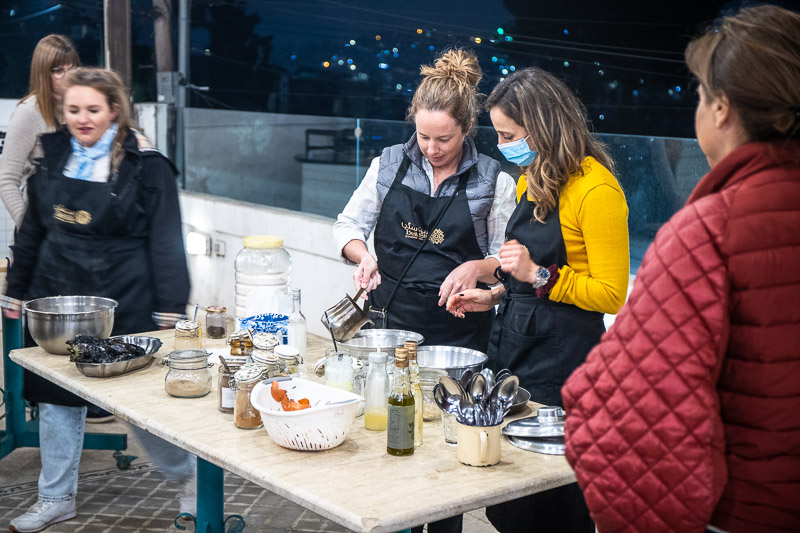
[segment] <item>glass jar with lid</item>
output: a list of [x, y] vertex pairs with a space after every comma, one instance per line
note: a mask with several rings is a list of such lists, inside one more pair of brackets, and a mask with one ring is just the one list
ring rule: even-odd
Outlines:
[[419, 373], [419, 384], [421, 389], [423, 402], [423, 421], [432, 421], [439, 420], [442, 415], [442, 412], [435, 402], [433, 392], [435, 385], [438, 384], [441, 377], [448, 375], [445, 370], [433, 368], [420, 368]]
[[234, 423], [238, 428], [245, 429], [256, 429], [262, 427], [263, 423], [261, 419], [260, 412], [252, 406], [250, 399], [252, 392], [256, 385], [264, 376], [265, 369], [262, 365], [255, 363], [250, 363], [242, 366], [234, 375], [235, 402], [234, 405]]
[[262, 350], [258, 349], [254, 349], [251, 356], [253, 364], [260, 364], [264, 369], [264, 376], [268, 378], [279, 376], [286, 375], [285, 367], [280, 359], [271, 351]]
[[201, 332], [199, 323], [191, 320], [180, 320], [175, 325], [174, 351], [178, 351], [183, 350], [202, 349]]
[[243, 248], [237, 254], [234, 262], [235, 274], [235, 315], [238, 320], [264, 313], [276, 313], [289, 316], [291, 309], [291, 301], [289, 291], [292, 263], [289, 253], [285, 250], [283, 238], [278, 236], [259, 235], [244, 237]]
[[227, 330], [227, 309], [223, 306], [210, 306], [206, 308], [206, 335], [212, 339], [218, 339], [225, 338]]
[[274, 354], [281, 362], [282, 366], [285, 370], [286, 374], [291, 375], [296, 375], [300, 373], [303, 363], [303, 359], [296, 347], [289, 345], [277, 345], [274, 349]]
[[184, 398], [195, 398], [204, 396], [210, 392], [212, 385], [212, 377], [210, 368], [213, 364], [208, 362], [208, 351], [201, 349], [190, 349], [188, 350], [176, 350], [167, 355], [162, 361], [162, 365], [168, 365], [169, 369], [165, 378], [165, 391], [172, 396]]
[[[229, 414], [234, 412], [235, 396], [235, 391], [232, 383], [235, 372], [239, 370], [243, 363], [238, 361], [233, 361], [227, 358], [220, 357], [221, 363], [218, 369], [218, 383], [219, 397], [218, 408], [220, 412]], [[225, 364], [221, 364], [223, 360]]]

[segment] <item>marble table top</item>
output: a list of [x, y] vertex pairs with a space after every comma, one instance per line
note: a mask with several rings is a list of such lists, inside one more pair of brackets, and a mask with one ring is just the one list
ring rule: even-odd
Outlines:
[[[219, 413], [216, 368], [212, 369], [214, 384], [210, 395], [194, 399], [173, 398], [164, 391], [165, 368], [159, 359], [172, 350], [174, 331], [167, 330], [144, 334], [160, 338], [164, 343], [150, 366], [127, 374], [110, 378], [92, 378], [82, 375], [68, 357], [48, 354], [39, 347], [12, 351], [10, 357], [17, 363], [128, 421], [213, 463], [352, 530], [366, 532], [391, 532], [571, 483], [576, 479], [564, 457], [537, 454], [518, 449], [503, 439], [501, 446], [502, 459], [498, 465], [482, 468], [463, 465], [456, 459], [456, 448], [445, 443], [440, 422], [425, 422], [423, 432], [424, 444], [409, 457], [396, 457], [386, 454], [386, 433], [364, 430], [363, 416], [356, 419], [345, 441], [334, 449], [318, 452], [303, 452], [286, 449], [274, 444], [264, 429], [248, 430], [236, 429], [232, 414]], [[330, 340], [309, 334], [307, 368], [312, 369], [314, 363], [332, 346]], [[204, 340], [204, 348], [224, 348], [224, 340]], [[522, 413], [507, 420], [532, 415], [537, 404], [530, 403]]]

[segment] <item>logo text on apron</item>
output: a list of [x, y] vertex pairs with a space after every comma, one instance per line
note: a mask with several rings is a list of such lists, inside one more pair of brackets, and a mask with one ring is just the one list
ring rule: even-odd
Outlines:
[[[401, 226], [405, 231], [405, 237], [409, 239], [414, 239], [422, 241], [426, 240], [428, 234], [427, 230], [416, 226], [410, 222], [401, 222]], [[432, 231], [431, 235], [430, 242], [434, 244], [441, 244], [445, 238], [444, 232], [441, 229], [437, 228]]]
[[62, 205], [57, 204], [53, 206], [53, 216], [55, 219], [65, 223], [72, 224], [86, 225], [90, 223], [92, 219], [92, 217], [90, 213], [84, 210], [74, 211], [66, 208]]

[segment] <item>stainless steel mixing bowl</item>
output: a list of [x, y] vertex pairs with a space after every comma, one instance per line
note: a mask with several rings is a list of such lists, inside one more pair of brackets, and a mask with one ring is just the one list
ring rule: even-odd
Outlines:
[[24, 306], [25, 318], [31, 335], [36, 343], [46, 351], [53, 354], [65, 355], [69, 353], [66, 341], [80, 334], [92, 335], [99, 338], [105, 338], [110, 335], [114, 322], [114, 312], [119, 302], [112, 299], [93, 296], [56, 296], [37, 299], [26, 302]]
[[487, 360], [487, 356], [482, 352], [475, 350], [466, 348], [440, 345], [441, 346], [419, 346], [417, 353], [418, 363], [421, 369], [426, 368], [435, 368], [445, 370], [453, 379], [460, 379], [462, 374], [468, 369], [479, 372]]
[[363, 359], [367, 359], [370, 352], [374, 352], [379, 349], [383, 352], [387, 353], [390, 359], [394, 358], [396, 348], [403, 347], [405, 341], [415, 341], [419, 344], [424, 343], [424, 337], [417, 333], [411, 331], [392, 329], [364, 329], [356, 332], [354, 336], [347, 342], [337, 343], [340, 349], [348, 352], [351, 356]]

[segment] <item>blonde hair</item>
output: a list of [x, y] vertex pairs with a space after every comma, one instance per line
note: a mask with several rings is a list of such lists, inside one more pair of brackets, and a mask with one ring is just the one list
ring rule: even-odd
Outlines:
[[557, 206], [559, 192], [573, 174], [583, 173], [581, 163], [587, 156], [591, 156], [613, 173], [614, 164], [604, 145], [593, 137], [589, 129], [585, 107], [569, 88], [560, 80], [551, 74], [536, 67], [531, 67], [516, 72], [497, 85], [486, 101], [485, 108], [490, 111], [496, 107], [525, 130], [529, 142], [538, 153], [534, 161], [523, 169], [527, 184], [528, 198], [537, 203], [532, 216], [541, 223]]
[[711, 98], [726, 97], [737, 113], [750, 141], [765, 141], [797, 137], [800, 130], [800, 14], [771, 4], [741, 9], [737, 14], [724, 17], [701, 36], [690, 42], [685, 53], [687, 66]]
[[118, 130], [112, 144], [111, 159], [111, 170], [112, 174], [118, 169], [124, 155], [123, 144], [128, 134], [135, 126], [132, 117], [128, 94], [120, 76], [112, 70], [100, 68], [83, 68], [70, 72], [64, 83], [64, 92], [73, 87], [79, 86], [92, 88], [104, 95], [111, 110], [118, 113], [114, 122], [118, 125]]
[[462, 129], [464, 134], [472, 134], [475, 130], [480, 109], [479, 96], [477, 86], [483, 75], [476, 56], [471, 52], [461, 49], [447, 50], [439, 56], [433, 66], [424, 65], [419, 69], [423, 79], [415, 92], [410, 106], [407, 112], [407, 121], [414, 122], [418, 110], [439, 111], [447, 112]]
[[36, 46], [33, 53], [30, 70], [29, 92], [23, 101], [32, 96], [36, 96], [36, 104], [45, 122], [53, 129], [57, 129], [61, 121], [61, 109], [55, 103], [55, 96], [53, 92], [51, 70], [65, 65], [80, 66], [80, 60], [77, 52], [73, 44], [65, 35], [51, 34], [41, 39]]

